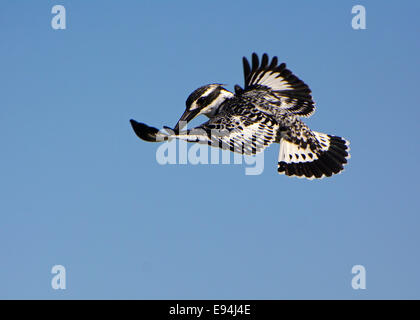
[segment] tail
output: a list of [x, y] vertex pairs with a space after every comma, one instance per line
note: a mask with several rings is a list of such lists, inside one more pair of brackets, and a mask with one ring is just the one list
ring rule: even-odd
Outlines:
[[278, 170], [279, 174], [285, 174], [288, 176], [296, 176], [300, 178], [314, 179], [315, 178], [319, 179], [325, 177], [329, 177], [335, 174], [342, 172], [347, 161], [350, 157], [349, 150], [349, 142], [342, 138], [337, 136], [333, 136], [317, 132], [313, 132], [321, 147], [317, 151], [310, 148], [308, 143], [304, 148], [282, 137], [280, 141], [280, 150], [278, 164]]

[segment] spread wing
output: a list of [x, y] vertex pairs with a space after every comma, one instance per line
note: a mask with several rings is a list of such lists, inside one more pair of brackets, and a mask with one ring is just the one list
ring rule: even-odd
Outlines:
[[287, 110], [299, 116], [310, 116], [315, 110], [314, 102], [311, 95], [311, 91], [307, 85], [286, 68], [285, 62], [278, 65], [278, 57], [273, 57], [270, 63], [267, 54], [263, 54], [261, 64], [256, 53], [252, 53], [252, 68], [247, 59], [243, 56], [243, 64], [245, 83], [244, 94], [251, 93], [257, 93], [261, 96], [266, 91], [266, 100], [272, 103], [278, 104], [280, 108]]
[[253, 155], [260, 152], [272, 143], [276, 141], [279, 127], [278, 123], [273, 119], [267, 115], [261, 112], [254, 114], [252, 118], [243, 115], [231, 113], [229, 112], [223, 112], [201, 125], [190, 130], [183, 131], [177, 134], [171, 135], [172, 138], [176, 138], [192, 142], [202, 143], [239, 153], [247, 155]]

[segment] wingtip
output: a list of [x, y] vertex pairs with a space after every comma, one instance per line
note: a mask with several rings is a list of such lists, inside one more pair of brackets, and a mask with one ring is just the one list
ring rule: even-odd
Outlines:
[[136, 135], [141, 139], [145, 141], [152, 142], [157, 142], [156, 138], [159, 131], [157, 128], [151, 127], [143, 123], [140, 123], [134, 120], [135, 119], [130, 119], [130, 123]]

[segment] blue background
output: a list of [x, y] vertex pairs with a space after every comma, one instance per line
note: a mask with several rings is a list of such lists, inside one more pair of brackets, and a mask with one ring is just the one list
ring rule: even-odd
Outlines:
[[[419, 171], [419, 42], [418, 1], [248, 1], [10, 1], [0, 3], [0, 298], [72, 299], [77, 298], [195, 299], [394, 298], [420, 298]], [[319, 181], [305, 181], [276, 174], [278, 145], [274, 145], [265, 152], [265, 170], [261, 176], [245, 176], [245, 165], [159, 165], [155, 159], [157, 144], [143, 142], [135, 136], [128, 122], [130, 118], [158, 127], [173, 126], [185, 108], [185, 99], [196, 87], [213, 82], [228, 83], [227, 89], [243, 82], [241, 58], [254, 52], [274, 54], [311, 87], [318, 111], [306, 123], [314, 130], [343, 136], [351, 141], [352, 158], [343, 175]], [[67, 267], [67, 290], [51, 289], [51, 267], [59, 263]], [[362, 3], [367, 9], [367, 30], [351, 29], [351, 7]], [[67, 30], [51, 29], [51, 7], [56, 4], [63, 4], [67, 11]], [[367, 290], [352, 290], [352, 265], [362, 264], [367, 270]]]

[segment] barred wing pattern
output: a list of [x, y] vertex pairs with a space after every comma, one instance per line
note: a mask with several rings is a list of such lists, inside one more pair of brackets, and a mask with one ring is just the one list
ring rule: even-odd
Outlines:
[[271, 103], [278, 104], [279, 108], [284, 109], [298, 116], [310, 116], [315, 110], [314, 102], [311, 95], [311, 91], [307, 85], [286, 68], [285, 62], [278, 65], [278, 57], [273, 57], [270, 63], [267, 53], [262, 55], [261, 64], [256, 53], [252, 53], [252, 68], [247, 59], [243, 56], [243, 64], [245, 83], [245, 93], [250, 93], [255, 90], [260, 94], [266, 91], [266, 99]]
[[184, 131], [171, 137], [184, 140], [190, 142], [206, 143], [214, 147], [218, 147], [230, 151], [247, 155], [253, 155], [262, 151], [271, 144], [276, 141], [279, 127], [276, 121], [262, 113], [253, 116], [258, 119], [251, 119], [245, 115], [235, 114], [226, 115], [226, 113], [221, 113], [203, 124], [193, 129]]

